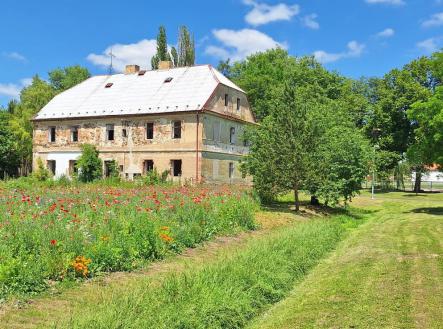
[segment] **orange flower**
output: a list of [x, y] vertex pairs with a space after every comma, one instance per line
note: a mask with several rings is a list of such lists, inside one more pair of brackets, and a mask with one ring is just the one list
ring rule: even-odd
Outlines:
[[161, 232], [160, 237], [164, 242], [169, 243], [173, 242], [174, 239], [167, 234], [163, 233], [162, 234]]
[[79, 256], [75, 258], [75, 259], [71, 264], [76, 274], [85, 277], [87, 277], [89, 273], [88, 265], [91, 263], [91, 259], [87, 258], [86, 258], [83, 256]]

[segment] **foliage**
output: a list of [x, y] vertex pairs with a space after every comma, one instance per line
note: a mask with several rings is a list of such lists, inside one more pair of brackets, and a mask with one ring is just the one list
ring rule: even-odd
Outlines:
[[62, 69], [60, 68], [53, 70], [49, 73], [49, 79], [51, 84], [56, 92], [61, 92], [73, 87], [82, 82], [90, 77], [90, 72], [85, 68], [78, 65], [66, 67]]
[[339, 199], [349, 201], [360, 188], [366, 172], [367, 156], [367, 144], [355, 126], [351, 115], [341, 108], [341, 103], [326, 97], [322, 88], [318, 86], [298, 86], [298, 77], [296, 76], [287, 82], [282, 96], [271, 105], [270, 114], [265, 118], [260, 126], [249, 132], [247, 137], [251, 142], [250, 154], [246, 158], [242, 166], [243, 171], [253, 176], [254, 186], [263, 200], [268, 200], [279, 194], [294, 190], [296, 211], [299, 209], [298, 194], [300, 190], [309, 190], [313, 196], [321, 196], [325, 202], [337, 203]]
[[157, 37], [157, 50], [156, 54], [152, 57], [151, 61], [151, 65], [152, 69], [158, 69], [159, 63], [162, 61], [171, 61], [171, 57], [168, 51], [168, 47], [167, 40], [166, 30], [164, 26], [160, 26], [159, 31]]
[[147, 172], [145, 179], [146, 184], [149, 185], [154, 185], [163, 184], [167, 182], [167, 179], [169, 175], [170, 174], [168, 170], [163, 171], [161, 174], [158, 172], [156, 168], [155, 168], [152, 170]]
[[94, 276], [101, 272], [129, 270], [136, 268], [148, 261], [159, 259], [172, 252], [180, 252], [183, 248], [191, 247], [216, 235], [255, 228], [254, 219], [255, 202], [242, 190], [230, 190], [224, 187], [212, 190], [206, 189], [136, 187], [118, 188], [91, 184], [65, 187], [56, 185], [49, 187], [33, 183], [27, 186], [21, 185], [21, 190], [0, 187], [0, 214], [0, 235], [2, 239], [0, 246], [0, 298], [17, 293], [30, 294], [48, 288], [48, 280], [59, 281]]
[[4, 178], [8, 176], [15, 176], [17, 173], [17, 168], [19, 164], [19, 159], [17, 150], [19, 146], [15, 138], [14, 133], [11, 128], [9, 124], [10, 114], [4, 111], [0, 111], [0, 178]]
[[160, 61], [171, 61], [174, 67], [194, 66], [195, 62], [195, 44], [193, 34], [192, 36], [186, 26], [181, 26], [179, 30], [178, 41], [178, 49], [172, 46], [170, 53], [168, 50], [167, 38], [166, 31], [164, 26], [160, 26], [159, 31], [157, 38], [157, 52], [151, 59], [151, 66], [153, 70], [158, 69]]
[[186, 26], [181, 26], [179, 31], [178, 44], [178, 67], [193, 66], [195, 63], [195, 47], [194, 36], [190, 34], [190, 33]]
[[33, 172], [32, 176], [39, 181], [45, 181], [51, 178], [52, 177], [51, 173], [48, 169], [44, 164], [41, 158], [37, 158], [37, 167], [35, 171]]
[[76, 164], [78, 171], [78, 177], [79, 181], [84, 182], [91, 182], [95, 180], [101, 179], [103, 175], [102, 170], [102, 161], [99, 157], [99, 153], [95, 146], [88, 144], [82, 144], [81, 146], [82, 152]]

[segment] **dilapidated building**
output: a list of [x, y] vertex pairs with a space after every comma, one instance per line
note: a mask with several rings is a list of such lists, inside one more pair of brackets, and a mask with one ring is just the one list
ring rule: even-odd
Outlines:
[[117, 162], [122, 176], [131, 179], [155, 168], [160, 172], [168, 170], [172, 177], [209, 182], [245, 182], [239, 170], [239, 161], [248, 151], [247, 143], [242, 136], [246, 126], [255, 123], [245, 92], [210, 65], [176, 68], [171, 68], [167, 62], [161, 64], [161, 69], [153, 71], [140, 70], [136, 65], [128, 65], [124, 74], [94, 76], [55, 97], [34, 117], [33, 153], [34, 167], [39, 157], [56, 176], [74, 174], [76, 161], [80, 155], [80, 144], [85, 143], [96, 145], [104, 164], [103, 172], [106, 176], [112, 159]]

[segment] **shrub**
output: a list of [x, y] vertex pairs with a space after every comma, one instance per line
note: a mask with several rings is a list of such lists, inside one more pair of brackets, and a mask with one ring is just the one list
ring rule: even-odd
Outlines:
[[41, 157], [37, 158], [37, 169], [33, 172], [32, 176], [39, 181], [45, 181], [51, 178], [52, 177], [52, 173], [47, 169], [43, 162], [41, 158], [39, 158]]
[[103, 175], [102, 172], [102, 161], [99, 157], [99, 153], [95, 146], [88, 144], [81, 145], [82, 153], [78, 160], [76, 165], [78, 169], [78, 177], [79, 181], [84, 182], [91, 182], [95, 180], [101, 179]]
[[169, 175], [169, 171], [167, 170], [164, 171], [160, 174], [155, 167], [153, 170], [147, 172], [145, 179], [146, 184], [148, 185], [152, 185], [163, 184], [167, 182], [167, 179]]

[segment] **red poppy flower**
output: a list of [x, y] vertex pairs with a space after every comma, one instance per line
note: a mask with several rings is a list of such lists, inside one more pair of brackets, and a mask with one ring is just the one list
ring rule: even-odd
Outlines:
[[54, 246], [57, 244], [57, 240], [53, 239], [50, 241], [50, 243], [53, 247]]

